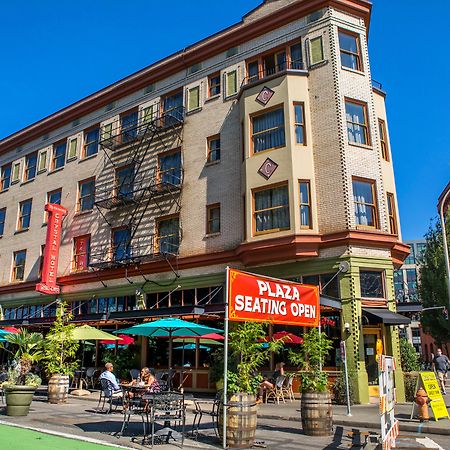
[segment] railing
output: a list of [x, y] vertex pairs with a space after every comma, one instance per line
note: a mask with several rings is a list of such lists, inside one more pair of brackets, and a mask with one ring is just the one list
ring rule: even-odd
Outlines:
[[178, 255], [180, 240], [180, 235], [170, 237], [170, 239], [159, 238], [154, 235], [150, 235], [142, 237], [135, 238], [130, 242], [121, 242], [115, 245], [95, 246], [90, 254], [89, 262], [89, 266], [95, 268], [108, 268], [126, 266], [156, 259], [163, 258], [173, 258]]
[[300, 60], [296, 61], [287, 61], [279, 65], [264, 69], [254, 73], [249, 73], [247, 77], [245, 77], [240, 87], [250, 84], [255, 83], [268, 77], [278, 74], [282, 74], [289, 70], [298, 70], [302, 71], [305, 70], [305, 65], [303, 61]]
[[120, 120], [103, 126], [100, 135], [99, 144], [103, 147], [110, 149], [114, 149], [126, 145], [144, 137], [148, 132], [157, 131], [163, 131], [167, 129], [179, 126], [184, 123], [185, 114], [185, 110], [184, 106], [178, 106], [164, 110], [160, 102], [154, 105], [151, 112], [138, 118], [134, 122], [123, 125]]

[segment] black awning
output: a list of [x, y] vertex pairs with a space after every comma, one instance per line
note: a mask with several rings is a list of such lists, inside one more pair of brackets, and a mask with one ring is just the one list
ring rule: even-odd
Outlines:
[[397, 311], [400, 313], [415, 313], [422, 312], [423, 308], [423, 304], [416, 302], [400, 302], [402, 303], [397, 303]]
[[387, 309], [381, 308], [362, 308], [363, 314], [368, 318], [370, 323], [378, 324], [382, 323], [386, 325], [407, 325], [411, 323], [411, 319], [399, 314], [393, 312]]
[[342, 305], [340, 300], [335, 298], [326, 296], [324, 295], [320, 295], [320, 304], [321, 306], [330, 307], [338, 310], [342, 310]]

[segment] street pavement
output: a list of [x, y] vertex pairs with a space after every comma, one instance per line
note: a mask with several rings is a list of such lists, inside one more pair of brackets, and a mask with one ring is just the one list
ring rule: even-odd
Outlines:
[[[258, 413], [258, 428], [254, 448], [266, 448], [272, 450], [358, 449], [376, 449], [375, 445], [370, 444], [363, 446], [366, 437], [365, 433], [379, 434], [380, 426], [378, 405], [356, 405], [352, 407], [352, 416], [348, 417], [344, 406], [333, 405], [334, 425], [333, 433], [330, 437], [313, 438], [302, 434], [300, 415], [300, 400], [278, 404], [260, 405]], [[38, 397], [33, 401], [30, 413], [27, 417], [17, 418], [6, 416], [0, 403], [0, 423], [16, 425], [33, 429], [120, 447], [138, 449], [148, 448], [130, 440], [134, 435], [142, 435], [142, 424], [139, 417], [133, 418], [128, 431], [124, 436], [117, 438], [113, 434], [121, 429], [122, 413], [106, 414], [95, 413], [99, 393], [94, 393], [88, 398], [70, 397], [67, 404], [57, 405], [48, 404], [45, 396]], [[397, 448], [411, 449], [432, 448], [450, 450], [450, 421], [446, 419], [420, 424], [417, 419], [410, 420], [411, 404], [398, 404], [396, 409], [400, 424], [400, 434], [405, 437], [399, 440]], [[205, 418], [198, 441], [191, 438], [185, 440], [185, 449], [220, 449], [220, 441], [215, 435], [211, 422]], [[187, 395], [187, 431], [190, 431], [193, 418], [192, 403]], [[171, 445], [158, 445], [157, 449], [166, 450], [176, 448]], [[450, 406], [450, 394], [445, 397], [447, 406]], [[21, 450], [19, 442], [14, 450]]]

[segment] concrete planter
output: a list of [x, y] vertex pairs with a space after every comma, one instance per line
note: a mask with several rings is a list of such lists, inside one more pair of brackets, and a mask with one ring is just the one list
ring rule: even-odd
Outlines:
[[6, 414], [9, 416], [24, 416], [28, 415], [33, 396], [37, 388], [38, 387], [32, 386], [4, 386], [4, 389], [7, 407], [6, 410]]

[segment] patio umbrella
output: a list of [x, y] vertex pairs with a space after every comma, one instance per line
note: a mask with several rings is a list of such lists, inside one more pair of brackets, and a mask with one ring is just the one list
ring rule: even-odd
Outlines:
[[[188, 343], [183, 345], [175, 347], [173, 348], [176, 350], [196, 350], [196, 344], [194, 343]], [[212, 348], [204, 345], [200, 345], [199, 347], [200, 349], [209, 350]]]
[[200, 344], [208, 345], [223, 346], [223, 343], [212, 339], [206, 339], [203, 337], [197, 337], [199, 338], [193, 337], [188, 337], [184, 338], [179, 338], [173, 339], [173, 342], [176, 343], [192, 344], [196, 344], [197, 340]]
[[[172, 337], [201, 336], [210, 333], [218, 333], [222, 332], [221, 330], [191, 322], [186, 321], [176, 318], [166, 318], [155, 321], [143, 323], [123, 330], [119, 330], [114, 333], [120, 333], [134, 335], [139, 335], [149, 337], [165, 337], [169, 338], [169, 370], [171, 373], [172, 367]], [[171, 382], [171, 378], [169, 375], [169, 379]]]
[[1, 331], [4, 331], [17, 334], [18, 332], [19, 334], [20, 330], [16, 328], [11, 326], [6, 326], [8, 327], [3, 327]]
[[10, 334], [11, 334], [10, 332], [0, 329], [0, 337]]
[[[274, 334], [273, 334], [272, 338], [275, 340], [283, 340], [285, 344], [294, 345], [303, 344], [303, 338], [292, 333], [285, 331], [281, 331]], [[270, 337], [266, 337], [266, 341], [268, 341]]]
[[124, 346], [133, 344], [136, 341], [131, 337], [123, 334], [119, 334], [116, 339], [110, 340], [102, 340], [101, 339], [100, 344], [109, 345], [115, 345], [117, 338], [119, 338], [118, 345], [120, 346]]

